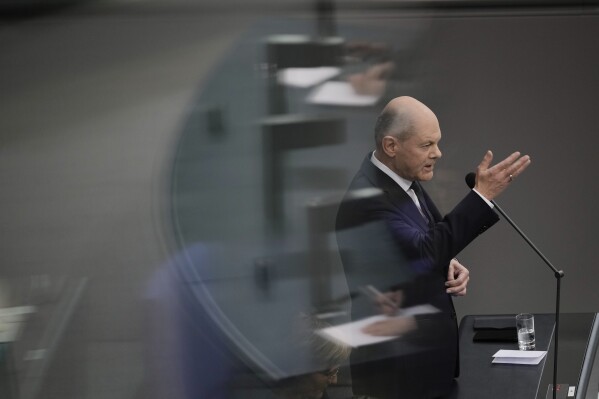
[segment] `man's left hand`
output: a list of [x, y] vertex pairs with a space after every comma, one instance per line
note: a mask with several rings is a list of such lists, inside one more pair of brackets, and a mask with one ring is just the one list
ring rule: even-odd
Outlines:
[[456, 259], [452, 259], [449, 265], [447, 277], [447, 280], [445, 284], [446, 288], [446, 292], [454, 296], [462, 296], [466, 295], [467, 291], [467, 287], [469, 279], [469, 270], [464, 266]]

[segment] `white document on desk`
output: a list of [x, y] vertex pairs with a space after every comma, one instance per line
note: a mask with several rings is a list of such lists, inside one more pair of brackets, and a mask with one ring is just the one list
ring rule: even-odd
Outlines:
[[383, 342], [399, 338], [396, 336], [376, 336], [367, 334], [362, 331], [363, 328], [375, 322], [423, 314], [436, 313], [440, 311], [432, 305], [420, 305], [400, 310], [400, 314], [393, 316], [378, 315], [343, 324], [322, 329], [317, 332], [327, 339], [339, 342], [354, 348]]
[[500, 350], [494, 354], [492, 363], [507, 364], [538, 365], [543, 358], [547, 352], [545, 351], [531, 351], [509, 350]]
[[33, 306], [18, 306], [20, 307], [0, 308], [0, 343], [13, 342], [17, 339], [21, 325], [25, 320], [28, 314], [35, 312], [36, 308]]
[[306, 88], [314, 86], [334, 77], [341, 73], [341, 69], [338, 67], [316, 67], [312, 68], [288, 68], [280, 70], [277, 75], [279, 83], [293, 87]]
[[371, 106], [376, 104], [380, 97], [381, 96], [367, 95], [361, 95], [356, 93], [350, 83], [342, 81], [329, 81], [315, 88], [308, 96], [307, 100], [309, 103], [325, 105], [352, 106]]

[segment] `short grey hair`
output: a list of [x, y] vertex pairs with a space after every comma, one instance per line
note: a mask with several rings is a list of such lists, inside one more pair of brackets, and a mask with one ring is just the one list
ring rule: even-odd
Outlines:
[[382, 141], [384, 137], [390, 135], [397, 138], [402, 141], [408, 139], [413, 133], [413, 124], [412, 117], [405, 110], [387, 106], [378, 117], [375, 124], [374, 135], [376, 148], [382, 148]]

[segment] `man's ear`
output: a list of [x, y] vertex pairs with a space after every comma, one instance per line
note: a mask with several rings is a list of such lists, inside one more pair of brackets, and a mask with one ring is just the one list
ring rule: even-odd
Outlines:
[[397, 139], [391, 136], [384, 136], [382, 140], [382, 149], [385, 154], [390, 157], [394, 157], [396, 155], [398, 148], [398, 143]]

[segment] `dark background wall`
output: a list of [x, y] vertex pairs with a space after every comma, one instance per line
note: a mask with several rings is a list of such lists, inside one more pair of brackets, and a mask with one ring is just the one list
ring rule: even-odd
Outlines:
[[[594, 106], [598, 99], [599, 78], [596, 72], [599, 60], [591, 39], [598, 30], [596, 16], [516, 16], [438, 19], [434, 22], [431, 67], [431, 77], [438, 102], [439, 115], [448, 145], [455, 146], [447, 155], [447, 164], [455, 162], [457, 171], [472, 168], [486, 149], [492, 149], [500, 160], [515, 149], [530, 154], [533, 161], [532, 166], [497, 202], [507, 210], [559, 270], [563, 269], [566, 274], [563, 284], [563, 310], [568, 311], [596, 311], [599, 299], [593, 283], [597, 272], [594, 263], [594, 221], [598, 218], [594, 203], [595, 192], [594, 149], [597, 143]], [[482, 237], [463, 255], [471, 264], [473, 283], [469, 298], [459, 302], [463, 313], [551, 311], [554, 297], [554, 279], [552, 273], [506, 223], [502, 222]]]

